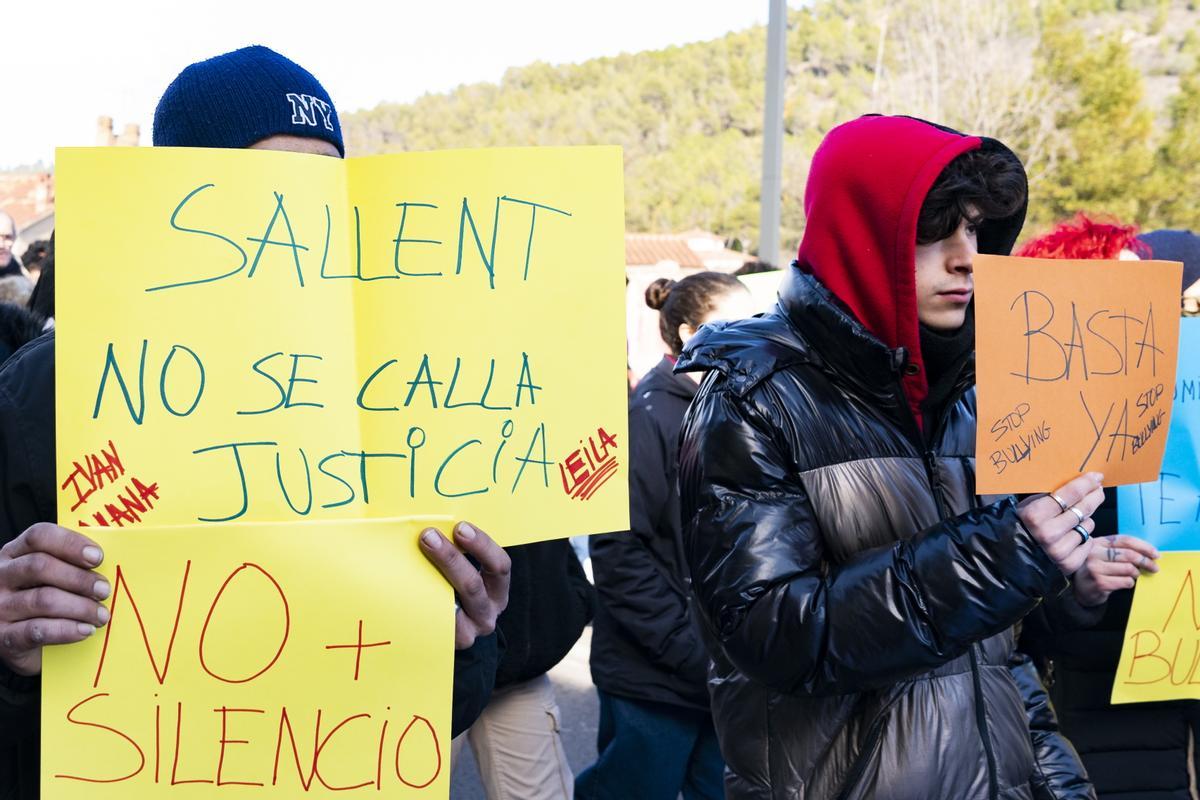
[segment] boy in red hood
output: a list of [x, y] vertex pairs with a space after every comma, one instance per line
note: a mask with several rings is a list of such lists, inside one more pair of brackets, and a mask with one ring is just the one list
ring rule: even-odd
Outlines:
[[775, 311], [756, 319], [706, 328], [692, 340], [676, 369], [711, 371], [690, 409], [681, 434], [680, 473], [684, 546], [698, 619], [714, 661], [709, 684], [731, 800], [931, 800], [1012, 800], [1095, 797], [1071, 744], [1060, 736], [1036, 672], [1014, 649], [1012, 627], [1045, 597], [1083, 614], [1107, 596], [1086, 568], [1093, 512], [1103, 499], [1099, 475], [1090, 473], [1018, 505], [1011, 497], [988, 503], [975, 496], [972, 259], [977, 252], [1008, 254], [1025, 218], [1026, 178], [1019, 160], [1004, 145], [909, 118], [869, 116], [831, 130], [813, 158], [806, 194], [807, 226], [797, 261]]

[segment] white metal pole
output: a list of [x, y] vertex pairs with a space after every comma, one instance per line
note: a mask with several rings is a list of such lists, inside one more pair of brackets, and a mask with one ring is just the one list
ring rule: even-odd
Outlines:
[[759, 258], [776, 266], [786, 266], [781, 260], [780, 226], [781, 222], [783, 120], [783, 107], [786, 71], [787, 13], [786, 0], [769, 0], [770, 8], [767, 32], [767, 62], [765, 86], [763, 156], [759, 242]]

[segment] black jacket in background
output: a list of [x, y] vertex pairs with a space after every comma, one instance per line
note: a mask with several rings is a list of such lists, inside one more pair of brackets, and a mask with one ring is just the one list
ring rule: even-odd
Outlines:
[[[1191, 776], [1199, 771], [1196, 736], [1200, 728], [1200, 702], [1188, 700], [1110, 705], [1110, 700], [1134, 591], [1126, 590], [1112, 593], [1101, 619], [1085, 627], [1048, 604], [1029, 616], [1023, 624], [1019, 647], [1031, 655], [1046, 675], [1049, 694], [1058, 715], [1061, 731], [1074, 743], [1093, 782], [1100, 800], [1196, 800]], [[1118, 533], [1116, 490], [1105, 489], [1105, 502], [1094, 515], [1097, 537]]]
[[[52, 330], [21, 349], [0, 367], [0, 545], [7, 543], [34, 523], [57, 520], [55, 497], [55, 424], [54, 335]], [[39, 747], [40, 679], [17, 676], [0, 662], [0, 797], [4, 800], [33, 800], [39, 796]], [[452, 736], [464, 731], [477, 717], [490, 696], [498, 661], [496, 634], [479, 639], [471, 649], [456, 652]]]
[[709, 705], [706, 683], [709, 658], [689, 613], [680, 539], [679, 499], [677, 486], [678, 434], [685, 413], [698, 387], [690, 377], [672, 374], [672, 363], [665, 358], [640, 380], [631, 397], [629, 415], [630, 489], [630, 532], [592, 536], [589, 542], [599, 600], [594, 625], [590, 663], [593, 681], [599, 689], [616, 696], [708, 711]]
[[594, 591], [568, 539], [560, 539], [505, 548], [511, 559], [511, 582], [508, 605], [497, 621], [501, 655], [495, 678], [496, 690], [533, 679], [545, 673], [561, 661], [575, 644], [593, 614]]
[[40, 316], [21, 306], [5, 302], [0, 302], [0, 364], [2, 364], [22, 347], [40, 336], [43, 331], [44, 321]]

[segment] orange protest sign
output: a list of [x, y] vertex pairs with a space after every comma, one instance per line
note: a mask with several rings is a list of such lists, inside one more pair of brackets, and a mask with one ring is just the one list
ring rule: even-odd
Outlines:
[[980, 494], [1049, 492], [1084, 471], [1103, 472], [1106, 486], [1142, 482], [1157, 479], [1170, 420], [1178, 347], [1181, 265], [1172, 261], [1075, 261], [979, 256], [974, 263], [978, 402], [977, 487]]

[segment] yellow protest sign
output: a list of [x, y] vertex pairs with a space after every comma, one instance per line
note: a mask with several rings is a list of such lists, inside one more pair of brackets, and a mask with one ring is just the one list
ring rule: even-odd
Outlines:
[[1142, 577], [1137, 582], [1112, 695], [1113, 704], [1179, 699], [1200, 699], [1200, 556], [1199, 552], [1164, 552], [1159, 560], [1160, 572]]
[[107, 552], [102, 572], [113, 587], [110, 624], [79, 645], [46, 649], [43, 703], [42, 798], [124, 798], [168, 795], [197, 796], [229, 786], [257, 787], [279, 796], [326, 795], [353, 789], [395, 797], [448, 795], [450, 730], [448, 695], [428, 688], [447, 685], [453, 657], [451, 589], [412, 548], [420, 522], [372, 521], [107, 529], [92, 532]]
[[623, 310], [623, 218], [620, 150], [600, 147], [415, 153], [342, 160], [288, 153], [186, 149], [63, 149], [58, 154], [57, 354], [60, 521], [72, 525], [187, 524], [242, 520], [359, 519], [437, 513], [475, 521], [504, 544], [627, 528], [625, 404]]
[[[174, 788], [201, 797], [210, 785], [257, 783], [281, 796], [356, 789], [443, 797], [453, 655], [450, 589], [416, 551], [417, 519], [471, 520], [505, 545], [628, 528], [621, 153], [604, 147], [414, 153], [346, 160], [279, 152], [169, 149], [64, 149], [57, 156], [56, 391], [59, 522], [84, 529], [104, 545], [114, 587], [112, 632], [48, 653], [44, 667], [43, 753], [43, 796], [139, 796]], [[280, 608], [286, 599], [288, 641], [280, 643]], [[344, 679], [351, 659], [360, 671], [358, 681]]]
[[978, 256], [974, 262], [978, 402], [977, 455], [977, 490], [982, 494], [1048, 492], [1087, 470], [1104, 473], [1107, 486], [1157, 479], [1170, 420], [1178, 343], [1181, 266], [1178, 262], [1138, 261], [1076, 261]]

